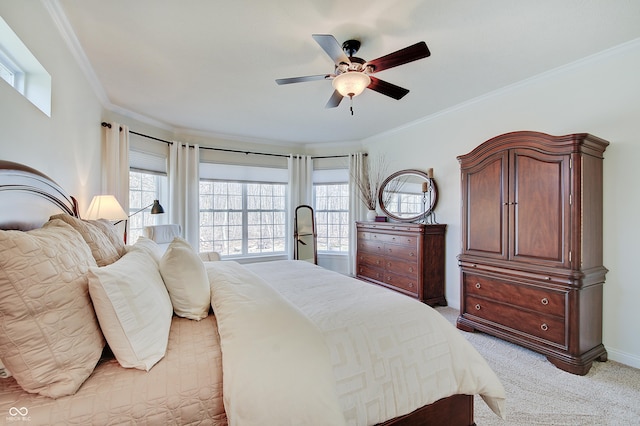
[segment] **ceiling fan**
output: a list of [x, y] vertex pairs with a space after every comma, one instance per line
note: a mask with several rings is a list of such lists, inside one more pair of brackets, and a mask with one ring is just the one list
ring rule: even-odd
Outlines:
[[330, 108], [337, 107], [345, 96], [352, 98], [360, 94], [366, 88], [370, 89], [397, 100], [405, 96], [409, 90], [376, 78], [372, 74], [430, 56], [430, 52], [425, 42], [423, 41], [370, 61], [366, 61], [354, 56], [360, 48], [361, 43], [357, 40], [346, 40], [341, 47], [333, 35], [313, 34], [313, 38], [335, 63], [334, 73], [279, 79], [275, 82], [280, 85], [319, 80], [332, 80], [334, 91], [325, 107]]

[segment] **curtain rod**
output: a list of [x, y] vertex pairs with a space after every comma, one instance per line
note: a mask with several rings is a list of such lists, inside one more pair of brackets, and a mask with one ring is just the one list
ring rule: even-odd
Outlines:
[[[251, 154], [256, 155], [271, 156], [288, 158], [290, 155], [282, 154], [268, 153], [249, 151], [245, 151], [229, 149], [221, 148], [208, 147], [200, 146], [200, 149], [212, 150], [217, 151], [236, 153], [239, 153], [247, 155]], [[173, 142], [129, 130], [129, 134], [130, 133], [143, 137], [171, 145]], [[341, 158], [348, 157], [348, 155], [335, 155], [333, 156], [322, 156], [312, 157], [312, 159]], [[100, 126], [110, 128], [113, 126], [110, 123], [102, 122]], [[122, 131], [122, 127], [120, 127], [118, 131]], [[365, 157], [368, 154], [364, 153]]]

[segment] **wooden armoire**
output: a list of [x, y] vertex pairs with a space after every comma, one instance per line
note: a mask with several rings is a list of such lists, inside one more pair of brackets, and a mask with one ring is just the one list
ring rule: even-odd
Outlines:
[[457, 326], [464, 331], [482, 331], [542, 353], [557, 367], [582, 376], [588, 372], [594, 360], [606, 361], [607, 353], [602, 343], [602, 316], [603, 286], [607, 270], [603, 265], [603, 154], [609, 142], [588, 134], [574, 134], [558, 137], [536, 132], [523, 131], [508, 133], [488, 140], [469, 153], [458, 157], [461, 166], [462, 198], [461, 225], [462, 251], [458, 257], [461, 274], [461, 306]]

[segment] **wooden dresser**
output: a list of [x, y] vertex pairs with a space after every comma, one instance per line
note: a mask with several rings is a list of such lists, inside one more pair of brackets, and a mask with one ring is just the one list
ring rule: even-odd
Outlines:
[[425, 224], [377, 222], [357, 222], [357, 252], [356, 277], [360, 279], [384, 286], [408, 295], [430, 305], [438, 304], [446, 307], [444, 278], [445, 274], [445, 238], [446, 224]]
[[457, 322], [458, 328], [468, 331], [479, 330], [543, 353], [557, 367], [575, 374], [586, 375], [594, 360], [606, 361], [607, 354], [602, 342], [602, 290], [607, 270], [602, 264], [603, 154], [608, 142], [587, 134], [576, 134], [558, 137], [535, 132], [515, 132], [499, 136], [482, 144], [468, 154], [458, 157], [461, 167], [462, 191], [461, 231], [462, 251], [458, 258], [461, 271], [461, 313]]

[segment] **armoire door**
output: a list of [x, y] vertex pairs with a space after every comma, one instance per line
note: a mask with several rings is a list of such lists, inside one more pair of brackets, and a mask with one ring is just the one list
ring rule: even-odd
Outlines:
[[507, 200], [509, 227], [509, 260], [554, 267], [569, 267], [570, 245], [570, 155], [551, 155], [528, 149], [511, 149], [509, 159], [509, 196]]
[[506, 260], [508, 256], [508, 210], [506, 205], [508, 193], [508, 150], [490, 156], [479, 164], [464, 169], [462, 175], [462, 213], [463, 233], [462, 238], [463, 254]]

